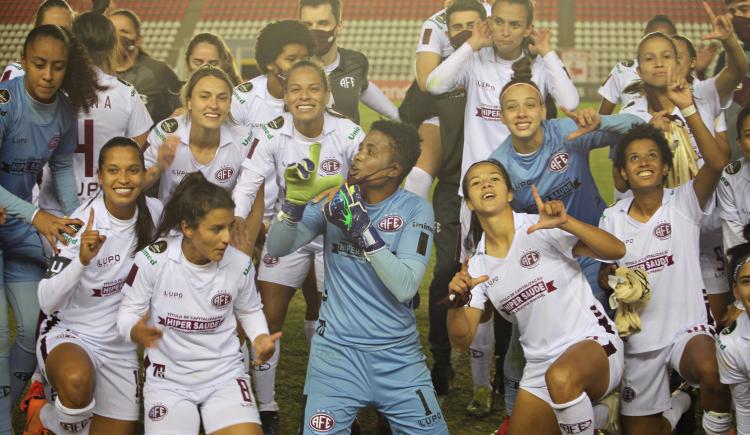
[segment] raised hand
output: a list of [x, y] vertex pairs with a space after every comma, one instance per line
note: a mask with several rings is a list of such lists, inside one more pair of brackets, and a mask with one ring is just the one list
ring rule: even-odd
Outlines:
[[78, 219], [61, 218], [44, 211], [38, 210], [33, 219], [32, 224], [43, 237], [47, 240], [54, 251], [59, 252], [56, 246], [57, 240], [64, 245], [68, 245], [68, 241], [63, 237], [63, 233], [74, 237], [79, 227], [83, 225], [82, 221]]
[[85, 229], [80, 238], [80, 246], [79, 259], [84, 266], [87, 266], [93, 258], [97, 255], [106, 239], [106, 236], [100, 234], [94, 227], [94, 210], [92, 206], [90, 210], [89, 218]]
[[551, 33], [549, 29], [543, 28], [538, 30], [534, 30], [531, 35], [531, 42], [529, 47], [530, 51], [536, 51], [540, 56], [544, 56], [552, 50], [551, 43]]
[[670, 120], [667, 116], [670, 115], [670, 111], [664, 110], [653, 114], [651, 119], [649, 122], [650, 124], [664, 132], [672, 131], [671, 130]]
[[177, 148], [181, 144], [181, 139], [175, 135], [171, 135], [166, 138], [157, 151], [157, 165], [160, 172], [164, 172], [172, 163], [175, 157]]
[[310, 145], [309, 157], [299, 162], [288, 165], [284, 172], [284, 176], [286, 183], [286, 201], [294, 205], [304, 205], [317, 197], [320, 193], [337, 186], [343, 182], [343, 177], [339, 175], [324, 177], [319, 177], [317, 171], [321, 147], [321, 143], [314, 143]]
[[710, 43], [700, 43], [697, 48], [696, 64], [695, 68], [696, 72], [702, 72], [706, 70], [713, 60], [719, 48], [719, 44], [712, 42]]
[[148, 322], [151, 314], [147, 313], [135, 324], [131, 330], [130, 336], [132, 341], [146, 348], [153, 348], [158, 346], [158, 342], [163, 334], [161, 329], [149, 323]]
[[576, 122], [578, 129], [567, 136], [565, 140], [570, 141], [598, 129], [601, 123], [601, 118], [599, 113], [592, 108], [585, 108], [575, 112], [567, 111], [566, 109], [562, 109], [565, 114]]
[[550, 229], [557, 228], [568, 222], [568, 216], [565, 209], [565, 205], [560, 200], [555, 200], [543, 202], [535, 185], [532, 184], [531, 188], [539, 213], [539, 221], [527, 229], [527, 235], [541, 229]]
[[704, 40], [717, 40], [724, 41], [732, 37], [734, 34], [732, 23], [732, 18], [731, 14], [715, 15], [708, 3], [703, 1], [703, 6], [706, 11], [712, 26], [712, 31], [706, 34], [701, 38]]
[[275, 351], [276, 343], [282, 336], [282, 332], [277, 332], [270, 335], [266, 334], [262, 334], [255, 338], [253, 342], [253, 349], [257, 358], [252, 362], [256, 366], [264, 364], [272, 356]]
[[457, 308], [465, 305], [471, 300], [471, 289], [480, 284], [487, 281], [490, 278], [486, 275], [482, 275], [478, 277], [472, 277], [468, 272], [468, 263], [471, 258], [467, 258], [462, 264], [461, 270], [455, 275], [449, 284], [449, 296], [440, 302], [450, 308]]
[[492, 29], [488, 20], [485, 20], [480, 22], [473, 28], [471, 37], [467, 41], [467, 42], [475, 52], [482, 48], [493, 46], [493, 34]]
[[680, 77], [669, 67], [667, 73], [667, 96], [670, 101], [681, 110], [685, 109], [693, 104], [693, 96], [691, 87], [684, 77]]

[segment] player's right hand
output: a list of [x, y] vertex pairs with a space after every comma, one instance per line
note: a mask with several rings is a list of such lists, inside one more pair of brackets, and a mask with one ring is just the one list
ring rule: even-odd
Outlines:
[[66, 246], [68, 243], [63, 236], [63, 233], [73, 237], [78, 230], [73, 226], [81, 227], [84, 223], [78, 219], [61, 218], [39, 209], [33, 219], [32, 224], [37, 230], [49, 243], [52, 248], [56, 252], [60, 252], [56, 247], [57, 240]]
[[566, 138], [567, 141], [571, 141], [577, 138], [595, 130], [598, 129], [601, 123], [601, 117], [599, 113], [592, 108], [585, 108], [574, 112], [563, 109], [564, 113], [575, 122], [578, 127], [577, 130], [569, 134]]
[[162, 337], [163, 333], [161, 329], [148, 323], [148, 319], [150, 318], [150, 313], [147, 313], [135, 324], [131, 330], [130, 337], [133, 342], [146, 348], [154, 348], [158, 346], [159, 339]]
[[93, 258], [97, 255], [106, 239], [106, 236], [100, 234], [94, 227], [94, 209], [91, 207], [88, 221], [85, 229], [80, 238], [80, 246], [79, 259], [84, 266], [87, 266]]
[[336, 187], [343, 183], [343, 179], [341, 175], [323, 177], [319, 177], [317, 173], [321, 144], [316, 142], [310, 145], [309, 157], [299, 162], [289, 164], [284, 171], [284, 176], [286, 184], [286, 201], [293, 205], [304, 205], [316, 198], [321, 193], [331, 188]]
[[615, 263], [601, 263], [600, 268], [598, 274], [598, 282], [599, 286], [609, 294], [614, 291], [609, 284], [609, 276], [614, 274], [617, 269], [618, 265]]
[[467, 258], [462, 264], [461, 270], [455, 275], [449, 284], [449, 294], [444, 305], [448, 305], [449, 308], [456, 308], [464, 306], [469, 302], [472, 288], [488, 280], [490, 276], [484, 275], [477, 277], [472, 277], [468, 271], [468, 263], [471, 258]]
[[157, 154], [157, 165], [160, 172], [163, 172], [170, 167], [174, 160], [177, 148], [181, 144], [181, 139], [175, 135], [169, 135], [159, 147]]
[[253, 349], [255, 352], [256, 357], [252, 364], [258, 366], [263, 364], [270, 359], [275, 351], [276, 343], [282, 336], [282, 332], [277, 332], [271, 335], [262, 334], [255, 338], [253, 342]]
[[472, 31], [472, 35], [467, 41], [467, 42], [475, 52], [482, 48], [493, 46], [493, 32], [490, 24], [487, 19], [476, 24]]

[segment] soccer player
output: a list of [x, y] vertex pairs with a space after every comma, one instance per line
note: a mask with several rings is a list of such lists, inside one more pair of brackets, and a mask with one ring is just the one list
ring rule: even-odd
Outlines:
[[750, 226], [746, 226], [743, 232], [746, 242], [735, 246], [728, 250], [729, 260], [728, 265], [733, 293], [737, 301], [742, 304], [744, 311], [735, 322], [725, 328], [718, 337], [716, 345], [720, 378], [722, 383], [729, 386], [734, 404], [737, 421], [737, 433], [741, 435], [750, 434], [750, 359], [748, 355], [746, 340], [750, 333], [750, 319], [746, 313], [750, 306], [750, 242]]
[[117, 321], [120, 336], [125, 340], [145, 347], [144, 366], [146, 377], [143, 394], [145, 433], [165, 433], [198, 434], [201, 420], [206, 433], [261, 435], [260, 420], [251, 389], [249, 376], [245, 373], [236, 330], [235, 318], [241, 323], [255, 349], [256, 363], [261, 364], [274, 352], [274, 343], [282, 334], [269, 335], [260, 300], [254, 284], [254, 269], [251, 259], [229, 245], [234, 216], [234, 204], [228, 191], [206, 180], [200, 171], [184, 177], [167, 204], [153, 243], [136, 254], [134, 263], [126, 279]]
[[222, 38], [214, 33], [204, 32], [193, 36], [189, 43], [185, 53], [185, 66], [188, 73], [191, 74], [206, 64], [224, 70], [234, 87], [241, 83], [241, 78], [236, 65], [231, 51]]
[[[702, 120], [695, 107], [690, 87], [684, 78], [667, 74], [663, 87], [664, 94], [683, 115], [699, 147], [705, 163], [693, 179], [672, 190], [664, 188], [673, 160], [670, 146], [661, 130], [646, 124], [636, 126], [623, 137], [617, 147], [614, 162], [622, 177], [627, 181], [634, 197], [623, 199], [604, 211], [599, 226], [627, 243], [628, 251], [618, 264], [633, 269], [641, 269], [647, 272], [652, 297], [640, 314], [641, 330], [630, 335], [625, 345], [625, 368], [621, 393], [622, 401], [623, 428], [625, 435], [671, 433], [680, 417], [690, 405], [690, 397], [683, 391], [670, 398], [668, 368], [673, 369], [691, 385], [700, 385], [701, 403], [704, 407], [703, 428], [707, 434], [726, 434], [731, 425], [729, 389], [720, 384], [713, 339], [714, 322], [709, 308], [699, 260], [699, 236], [702, 222], [711, 215], [714, 204], [714, 191], [730, 155], [728, 144], [716, 140]], [[640, 61], [641, 75], [644, 79], [650, 74], [649, 62]], [[669, 56], [671, 49], [658, 52]]]
[[393, 119], [398, 119], [398, 111], [394, 104], [387, 98], [377, 86], [368, 80], [369, 62], [365, 55], [356, 51], [338, 47], [337, 40], [343, 29], [341, 0], [299, 0], [299, 19], [310, 30], [315, 42], [315, 58], [323, 65], [331, 84], [331, 99], [329, 103], [334, 110], [348, 117], [358, 124], [360, 119], [359, 108], [360, 101], [380, 114]]
[[[92, 10], [77, 16], [73, 25], [73, 32], [76, 38], [83, 46], [94, 64], [97, 76], [97, 81], [102, 89], [97, 93], [98, 98], [95, 104], [90, 107], [88, 113], [80, 113], [78, 119], [78, 131], [79, 143], [74, 156], [74, 170], [76, 177], [76, 190], [80, 204], [94, 197], [99, 190], [98, 176], [95, 172], [95, 163], [98, 159], [101, 148], [110, 138], [118, 136], [131, 137], [139, 144], [143, 144], [153, 123], [144, 105], [133, 86], [111, 75], [111, 61], [116, 45], [116, 33], [111, 21], [100, 12]], [[64, 215], [63, 210], [57, 198], [49, 167], [45, 167], [39, 200], [40, 208], [58, 215]]]
[[[67, 224], [83, 224], [78, 220], [61, 218], [41, 210], [30, 203], [38, 171], [49, 161], [57, 193], [66, 213], [70, 214], [78, 205], [75, 189], [72, 154], [78, 144], [76, 116], [79, 111], [85, 111], [97, 101], [96, 75], [86, 55], [61, 27], [54, 25], [42, 25], [29, 32], [23, 46], [22, 65], [27, 74], [0, 84], [0, 109], [5, 115], [0, 118], [0, 162], [5, 169], [0, 174], [0, 205], [8, 215], [6, 222], [0, 226], [0, 253], [2, 257], [2, 291], [0, 298], [0, 389], [0, 433], [11, 433], [10, 414], [11, 403], [16, 404], [36, 364], [34, 352], [35, 334], [39, 310], [36, 289], [46, 267], [42, 244], [44, 238], [54, 250], [57, 241], [67, 245], [64, 234], [73, 235], [75, 231]], [[10, 346], [8, 310], [7, 301], [12, 305], [16, 328], [15, 346]]]
[[113, 67], [116, 76], [132, 84], [138, 92], [153, 120], [163, 120], [170, 116], [179, 106], [178, 96], [181, 84], [177, 76], [167, 64], [153, 58], [144, 50], [141, 20], [134, 12], [128, 9], [115, 9], [108, 14], [115, 27], [119, 40], [118, 56]]
[[326, 281], [319, 322], [309, 358], [305, 390], [305, 412], [303, 432], [307, 434], [349, 434], [349, 428], [359, 408], [371, 405], [387, 418], [394, 433], [425, 434], [447, 434], [447, 427], [441, 411], [421, 352], [414, 314], [411, 303], [423, 277], [431, 250], [434, 219], [431, 206], [422, 198], [398, 187], [416, 161], [420, 152], [418, 134], [414, 128], [392, 121], [375, 121], [351, 162], [348, 180], [329, 203], [308, 204], [318, 193], [337, 180], [321, 179], [319, 168], [320, 145], [312, 144], [308, 158], [288, 168], [285, 172], [287, 187], [282, 211], [271, 227], [267, 247], [271, 255], [284, 255], [322, 235], [325, 255]]
[[[131, 434], [135, 432], [140, 410], [137, 349], [135, 345], [120, 338], [116, 326], [118, 310], [122, 296], [121, 290], [132, 267], [134, 254], [149, 245], [162, 211], [162, 205], [157, 199], [145, 197], [144, 191], [145, 166], [139, 145], [131, 139], [116, 136], [101, 147], [97, 171], [102, 192], [82, 204], [70, 217], [87, 223], [85, 227], [79, 227], [59, 253], [51, 259], [49, 267], [38, 289], [40, 307], [45, 315], [37, 345], [37, 357], [41, 371], [56, 393], [56, 398], [49, 403], [43, 400], [32, 400], [27, 407], [27, 419], [41, 424], [58, 435], [81, 433]], [[28, 433], [41, 429], [27, 424]]]
[[[322, 144], [322, 159], [319, 169], [321, 175], [345, 174], [364, 136], [361, 128], [349, 120], [327, 113], [327, 106], [330, 90], [325, 72], [316, 62], [302, 60], [296, 63], [289, 69], [285, 85], [284, 97], [289, 113], [285, 113], [259, 129], [255, 129], [248, 157], [243, 163], [239, 178], [233, 194], [237, 206], [235, 216], [246, 216], [260, 187], [270, 178], [275, 179], [280, 193], [285, 189], [283, 174], [287, 165], [307, 157], [309, 145], [316, 142]], [[281, 331], [289, 303], [296, 289], [302, 285], [311, 267], [315, 265], [318, 291], [323, 291], [323, 247], [320, 240], [312, 240], [308, 244], [282, 257], [269, 253], [267, 244], [264, 248], [258, 274], [259, 287], [264, 306], [264, 310], [271, 332]], [[280, 350], [279, 344], [275, 354], [255, 377], [260, 412], [270, 428], [278, 418], [278, 405], [275, 400], [274, 385]], [[304, 329], [312, 335], [312, 324]]]
[[[604, 397], [619, 384], [623, 368], [623, 344], [599, 302], [594, 298], [585, 276], [574, 258], [581, 256], [615, 260], [625, 255], [625, 244], [608, 233], [568, 215], [562, 202], [558, 200], [543, 202], [538, 192], [531, 188], [539, 216], [514, 212], [510, 206], [513, 196], [512, 182], [503, 165], [493, 160], [478, 162], [469, 168], [462, 184], [465, 198], [472, 212], [472, 227], [483, 234], [477, 245], [476, 253], [468, 262], [468, 270], [462, 270], [451, 282], [450, 290], [455, 299], [454, 309], [449, 310], [448, 323], [451, 340], [454, 348], [466, 350], [474, 338], [485, 304], [489, 302], [505, 317], [517, 323], [522, 347], [527, 361], [510, 424], [510, 434], [555, 433], [558, 428], [565, 434], [594, 434], [595, 418], [592, 403]], [[504, 111], [508, 110], [507, 102], [503, 100]]]
[[722, 238], [725, 251], [737, 245], [744, 243], [743, 229], [750, 221], [750, 176], [750, 105], [741, 111], [737, 118], [737, 136], [743, 156], [729, 164], [725, 169], [717, 189], [717, 210], [722, 222]]

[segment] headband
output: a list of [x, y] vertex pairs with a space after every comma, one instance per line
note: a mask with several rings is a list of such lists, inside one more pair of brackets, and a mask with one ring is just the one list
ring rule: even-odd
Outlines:
[[733, 274], [733, 280], [736, 285], [737, 281], [737, 280], [740, 269], [746, 264], [750, 263], [750, 256], [748, 256], [741, 262], [736, 266], [734, 271]]
[[533, 84], [528, 82], [518, 82], [509, 86], [501, 93], [500, 97], [500, 101], [502, 101], [503, 95], [511, 89], [515, 87], [523, 85], [528, 86], [535, 90], [537, 93], [541, 102], [544, 103], [544, 99], [541, 93], [537, 87]]

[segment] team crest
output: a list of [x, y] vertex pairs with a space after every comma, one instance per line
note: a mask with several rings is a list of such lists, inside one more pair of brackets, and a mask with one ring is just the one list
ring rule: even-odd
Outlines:
[[166, 133], [173, 133], [177, 130], [178, 126], [178, 124], [177, 120], [173, 118], [170, 118], [165, 120], [160, 124], [160, 128]]
[[232, 299], [232, 295], [226, 292], [220, 292], [213, 297], [211, 301], [213, 306], [221, 309], [227, 307], [231, 303]]
[[278, 264], [279, 260], [278, 257], [273, 257], [267, 254], [264, 256], [262, 260], [264, 264], [268, 267], [272, 267]]
[[278, 130], [279, 129], [284, 126], [284, 120], [283, 116], [279, 116], [267, 124], [270, 128]]
[[244, 92], [245, 93], [250, 92], [253, 88], [253, 83], [248, 81], [237, 86], [237, 88], [240, 92]]
[[728, 335], [732, 333], [736, 328], [737, 324], [737, 321], [733, 321], [730, 325], [726, 326], [721, 332], [721, 335]]
[[320, 163], [320, 168], [325, 174], [329, 175], [333, 175], [340, 172], [341, 164], [338, 160], [334, 159], [327, 159]]
[[0, 89], [0, 104], [6, 104], [10, 102], [12, 98], [11, 95], [10, 91], [7, 89]]
[[563, 172], [567, 169], [569, 157], [568, 153], [564, 152], [560, 152], [553, 155], [549, 160], [548, 164], [548, 168], [552, 171], [558, 173]]
[[668, 222], [664, 222], [659, 224], [654, 228], [653, 232], [654, 236], [660, 240], [668, 240], [671, 236], [671, 224]]
[[398, 230], [403, 226], [404, 222], [403, 218], [397, 215], [389, 215], [380, 220], [378, 224], [378, 229], [382, 231], [389, 232], [394, 232]]
[[628, 403], [633, 401], [635, 399], [636, 395], [636, 394], [633, 388], [628, 386], [628, 387], [623, 388], [622, 391], [621, 396], [623, 401]]
[[318, 433], [328, 433], [333, 431], [335, 427], [335, 420], [331, 414], [324, 411], [322, 412], [317, 412], [310, 417], [309, 425], [312, 429]]
[[725, 167], [725, 172], [730, 175], [734, 175], [738, 173], [740, 171], [741, 167], [741, 160], [736, 160]]
[[167, 242], [163, 240], [160, 240], [148, 246], [148, 250], [154, 253], [159, 254], [165, 252], [167, 247]]
[[541, 254], [535, 250], [531, 250], [524, 253], [519, 262], [522, 267], [529, 269], [535, 268], [538, 265], [541, 258]]
[[215, 173], [215, 177], [217, 181], [222, 182], [222, 183], [227, 181], [231, 178], [235, 171], [231, 165], [224, 165]]
[[162, 404], [157, 404], [152, 406], [148, 413], [149, 419], [153, 421], [160, 421], [166, 416], [168, 412], [167, 407]]
[[54, 135], [49, 141], [47, 145], [49, 150], [53, 150], [57, 148], [59, 145], [61, 141], [61, 136], [59, 135]]

